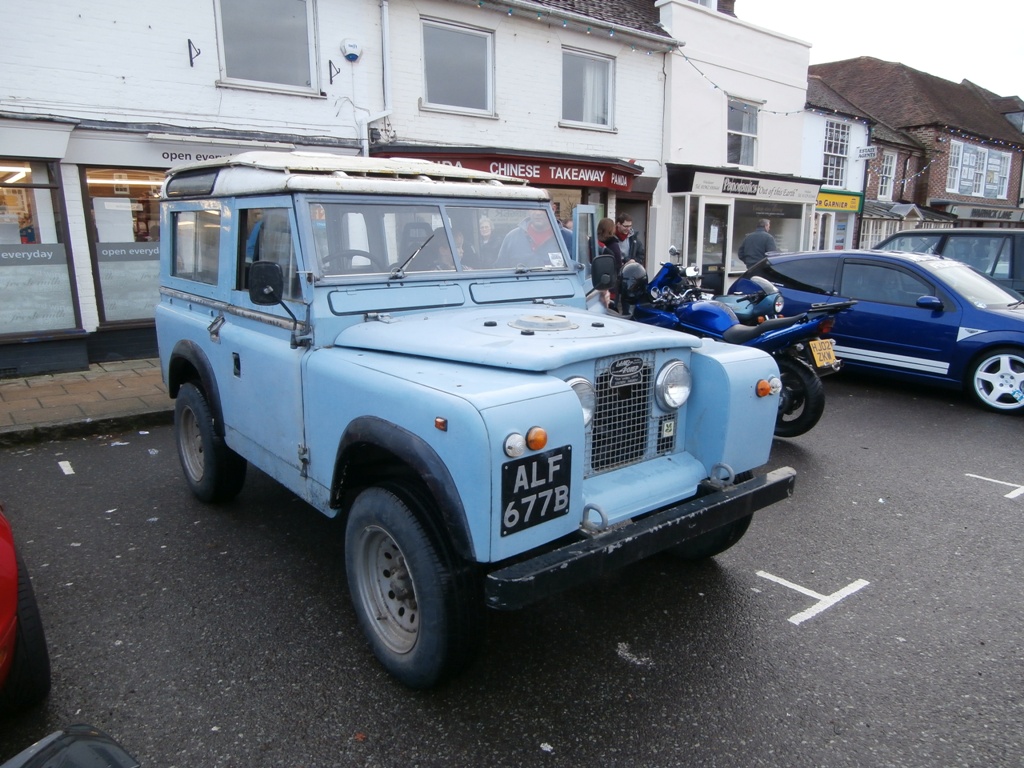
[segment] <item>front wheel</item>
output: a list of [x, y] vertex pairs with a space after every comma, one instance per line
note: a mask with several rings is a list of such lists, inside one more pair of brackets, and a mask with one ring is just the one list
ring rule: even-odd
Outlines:
[[204, 393], [193, 384], [188, 383], [181, 386], [175, 402], [174, 426], [179, 458], [187, 481], [195, 496], [207, 503], [229, 501], [239, 493], [244, 483], [247, 465], [245, 460], [229, 448], [215, 430], [212, 412]]
[[345, 545], [347, 578], [352, 601], [362, 630], [378, 660], [391, 675], [410, 688], [429, 688], [454, 674], [470, 661], [479, 643], [482, 597], [476, 593], [474, 573], [444, 543], [443, 534], [431, 534], [427, 504], [410, 488], [401, 484], [389, 484], [362, 491], [352, 505], [347, 524]]
[[1010, 347], [1001, 347], [985, 352], [974, 361], [969, 370], [966, 386], [978, 404], [989, 410], [1000, 412], [1012, 412], [1024, 409], [1024, 351]]
[[16, 616], [16, 635], [12, 661], [7, 677], [0, 686], [0, 715], [7, 715], [40, 703], [49, 693], [51, 682], [50, 662], [43, 628], [30, 578], [23, 561], [16, 555], [18, 578], [18, 590]]
[[824, 411], [825, 401], [824, 387], [816, 372], [805, 362], [787, 355], [781, 355], [776, 357], [782, 383], [779, 407], [774, 434], [778, 437], [794, 437], [806, 433], [816, 425]]

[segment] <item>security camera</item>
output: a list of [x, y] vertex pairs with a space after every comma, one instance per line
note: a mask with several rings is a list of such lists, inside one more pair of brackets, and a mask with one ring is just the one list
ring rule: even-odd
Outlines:
[[344, 39], [341, 44], [341, 49], [345, 59], [354, 63], [360, 58], [362, 52], [361, 47], [354, 39]]

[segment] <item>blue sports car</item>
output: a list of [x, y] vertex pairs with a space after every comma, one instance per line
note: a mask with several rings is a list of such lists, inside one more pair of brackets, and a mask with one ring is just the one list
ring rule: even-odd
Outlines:
[[795, 314], [815, 303], [857, 299], [857, 305], [837, 316], [831, 336], [835, 341], [835, 352], [849, 370], [965, 390], [987, 409], [1002, 412], [1024, 412], [1024, 302], [1019, 295], [1006, 289], [962, 263], [936, 256], [898, 252], [824, 251], [769, 256], [746, 271], [745, 276], [761, 276], [778, 286], [784, 297], [786, 314]]

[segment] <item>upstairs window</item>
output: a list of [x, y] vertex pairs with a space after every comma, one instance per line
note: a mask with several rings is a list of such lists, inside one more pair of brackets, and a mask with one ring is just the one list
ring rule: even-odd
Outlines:
[[562, 121], [610, 128], [613, 124], [611, 114], [613, 69], [611, 60], [581, 52], [564, 50], [563, 55], [562, 80]]
[[736, 99], [730, 99], [728, 103], [727, 140], [727, 163], [753, 167], [756, 159], [757, 125], [758, 107], [754, 104]]
[[429, 107], [486, 114], [493, 114], [493, 36], [487, 32], [428, 21], [423, 21], [424, 104]]
[[1011, 155], [1007, 153], [976, 146], [957, 141], [950, 141], [947, 170], [946, 191], [960, 195], [998, 199], [1007, 199]]
[[850, 128], [849, 124], [837, 121], [827, 120], [824, 146], [824, 155], [822, 175], [826, 187], [845, 187], [847, 160], [849, 150]]
[[896, 154], [892, 152], [884, 152], [879, 176], [878, 193], [879, 200], [890, 201], [893, 199], [894, 178], [896, 159]]
[[221, 64], [225, 82], [233, 84], [280, 88], [305, 92], [318, 90], [315, 83], [314, 0], [219, 0], [217, 4], [221, 43]]

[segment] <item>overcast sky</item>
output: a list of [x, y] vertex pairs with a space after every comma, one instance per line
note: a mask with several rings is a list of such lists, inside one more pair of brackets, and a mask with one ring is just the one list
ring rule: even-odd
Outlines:
[[999, 95], [1018, 95], [1024, 98], [1024, 0], [860, 0], [844, 3], [825, 0], [736, 0], [736, 14], [740, 19], [810, 43], [810, 63], [814, 64], [865, 56], [902, 63], [919, 70], [955, 82], [967, 79]]

